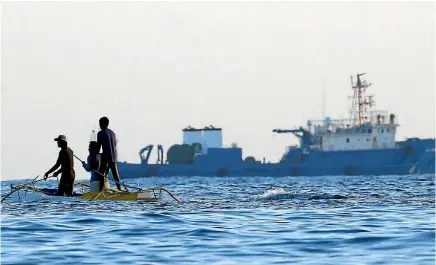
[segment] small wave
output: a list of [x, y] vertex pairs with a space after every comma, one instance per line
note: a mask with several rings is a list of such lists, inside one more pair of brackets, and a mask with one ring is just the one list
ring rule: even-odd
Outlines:
[[103, 220], [96, 218], [89, 217], [86, 217], [82, 218], [74, 219], [70, 221], [71, 223], [84, 224], [94, 224], [104, 222]]
[[325, 194], [321, 194], [323, 195], [314, 195], [310, 197], [309, 198], [309, 199], [314, 200], [321, 200], [325, 199], [323, 200], [334, 199], [346, 199], [347, 197], [340, 195], [334, 194], [336, 195]]
[[269, 200], [273, 200], [288, 199], [295, 196], [296, 195], [288, 192], [287, 192], [282, 188], [272, 188], [262, 193], [264, 194], [258, 195], [255, 197], [258, 199]]
[[222, 229], [218, 229], [214, 228], [215, 229], [207, 228], [196, 228], [189, 231], [184, 231], [183, 234], [184, 234], [191, 237], [208, 238], [219, 238], [224, 236], [224, 234], [228, 234], [226, 235], [231, 236], [234, 234], [230, 232]]
[[395, 239], [395, 237], [393, 236], [360, 236], [362, 237], [357, 237], [346, 240], [344, 241], [348, 244], [375, 244], [380, 243], [383, 241]]
[[288, 192], [286, 191], [282, 188], [272, 188], [260, 195], [257, 195], [256, 198], [264, 200], [281, 200], [290, 199], [311, 200], [320, 200], [341, 199], [345, 199], [348, 197], [336, 194], [333, 195], [329, 194], [300, 194], [293, 192]]

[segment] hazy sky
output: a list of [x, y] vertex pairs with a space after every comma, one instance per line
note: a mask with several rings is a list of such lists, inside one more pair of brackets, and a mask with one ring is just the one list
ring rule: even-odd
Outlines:
[[[188, 125], [202, 127], [210, 124], [223, 128], [223, 142], [228, 146], [235, 142], [242, 147], [244, 156], [253, 155], [257, 158], [276, 161], [288, 145], [297, 144], [297, 139], [291, 135], [272, 135], [273, 128], [287, 128], [306, 124], [306, 119], [322, 119], [322, 91], [326, 91], [325, 114], [333, 118], [347, 117], [351, 94], [350, 75], [366, 71], [378, 108], [395, 113], [400, 124], [396, 139], [408, 137], [434, 137], [435, 75], [435, 9], [432, 3], [403, 2], [319, 3], [251, 2], [228, 3], [196, 2], [43, 2], [16, 2], [2, 5], [1, 52], [1, 180], [27, 178], [46, 172], [55, 162], [59, 151], [53, 138], [60, 134], [67, 135], [71, 147], [80, 158], [85, 159], [91, 130], [96, 127], [101, 116], [108, 116], [119, 141], [119, 157], [121, 161], [139, 162], [138, 149], [149, 144], [162, 144], [166, 151], [171, 145], [182, 141], [182, 128]], [[77, 179], [90, 177], [76, 160]]]

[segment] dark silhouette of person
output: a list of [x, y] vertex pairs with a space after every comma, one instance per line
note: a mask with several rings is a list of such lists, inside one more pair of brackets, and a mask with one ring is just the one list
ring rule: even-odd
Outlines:
[[[96, 141], [90, 141], [88, 148], [89, 154], [88, 159], [87, 157], [87, 162], [83, 161], [82, 160], [82, 164], [85, 170], [91, 174], [90, 185], [90, 192], [99, 192], [100, 190], [100, 186], [99, 182], [100, 180], [100, 176], [98, 172], [100, 168], [101, 159], [101, 155], [99, 152], [100, 149]], [[105, 187], [109, 188], [109, 183], [108, 185], [107, 181], [105, 177]]]
[[109, 124], [109, 120], [106, 116], [99, 119], [99, 124], [101, 129], [97, 135], [97, 140], [98, 150], [100, 150], [100, 146], [102, 149], [101, 162], [99, 170], [100, 173], [104, 174], [104, 176], [100, 176], [100, 191], [102, 190], [105, 182], [105, 177], [108, 173], [110, 168], [114, 179], [116, 182], [117, 189], [121, 191], [120, 179], [117, 166], [117, 157], [116, 138], [115, 134], [112, 130], [108, 128]]
[[65, 135], [60, 135], [53, 140], [57, 142], [58, 147], [61, 148], [56, 164], [49, 170], [44, 174], [44, 179], [47, 179], [48, 175], [53, 172], [60, 167], [62, 167], [58, 171], [53, 174], [57, 177], [60, 173], [61, 175], [60, 183], [59, 183], [57, 195], [60, 196], [65, 196], [63, 195], [72, 196], [73, 194], [73, 186], [75, 178], [73, 151], [69, 148], [67, 143], [67, 139]]

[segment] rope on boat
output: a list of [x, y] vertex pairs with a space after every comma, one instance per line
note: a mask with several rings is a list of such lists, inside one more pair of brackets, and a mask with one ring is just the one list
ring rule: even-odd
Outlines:
[[102, 190], [93, 197], [90, 199], [88, 200], [91, 201], [100, 195], [105, 191], [104, 187]]
[[[157, 195], [156, 196], [155, 191], [160, 191], [160, 192], [164, 191], [169, 195], [176, 201], [178, 202], [182, 202], [182, 201], [170, 192], [170, 191], [163, 187], [153, 187], [155, 188], [145, 189], [147, 190], [142, 189], [139, 191], [137, 192], [153, 192], [153, 193], [156, 199]], [[98, 193], [88, 201], [94, 200], [94, 199], [99, 197], [103, 192], [108, 190], [109, 189], [104, 189]], [[111, 189], [112, 190], [121, 194], [122, 195], [127, 195], [131, 193], [124, 193], [117, 190]], [[114, 195], [107, 197], [109, 198], [120, 195], [120, 194], [112, 194]]]
[[[129, 193], [124, 191], [120, 191], [116, 189], [110, 188], [106, 188], [103, 190], [108, 191], [109, 191], [121, 194], [129, 194]], [[85, 187], [90, 188], [90, 185], [86, 183], [75, 183], [74, 185], [73, 183], [73, 187]]]
[[[155, 187], [153, 188], [146, 189], [138, 188], [140, 189], [139, 192], [149, 192], [160, 191], [164, 191], [169, 195], [176, 201], [179, 202], [183, 202], [173, 194], [167, 189], [163, 187]], [[96, 198], [105, 191], [111, 191], [119, 194], [115, 194], [112, 196], [116, 196], [122, 194], [126, 194], [124, 195], [131, 194], [125, 192], [110, 188], [108, 189], [104, 189], [92, 198], [89, 200], [92, 200]], [[76, 187], [77, 186], [81, 186], [90, 187], [89, 184], [83, 183], [78, 183], [73, 185]]]

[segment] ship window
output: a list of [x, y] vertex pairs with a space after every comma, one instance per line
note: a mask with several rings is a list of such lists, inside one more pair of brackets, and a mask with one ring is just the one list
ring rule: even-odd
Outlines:
[[349, 143], [349, 138], [347, 138], [346, 141], [346, 143]]
[[388, 128], [387, 127], [386, 132], [390, 132], [390, 129]]
[[368, 133], [372, 133], [372, 129], [370, 129], [369, 128]]
[[382, 128], [381, 133], [384, 133], [384, 129], [383, 130]]

